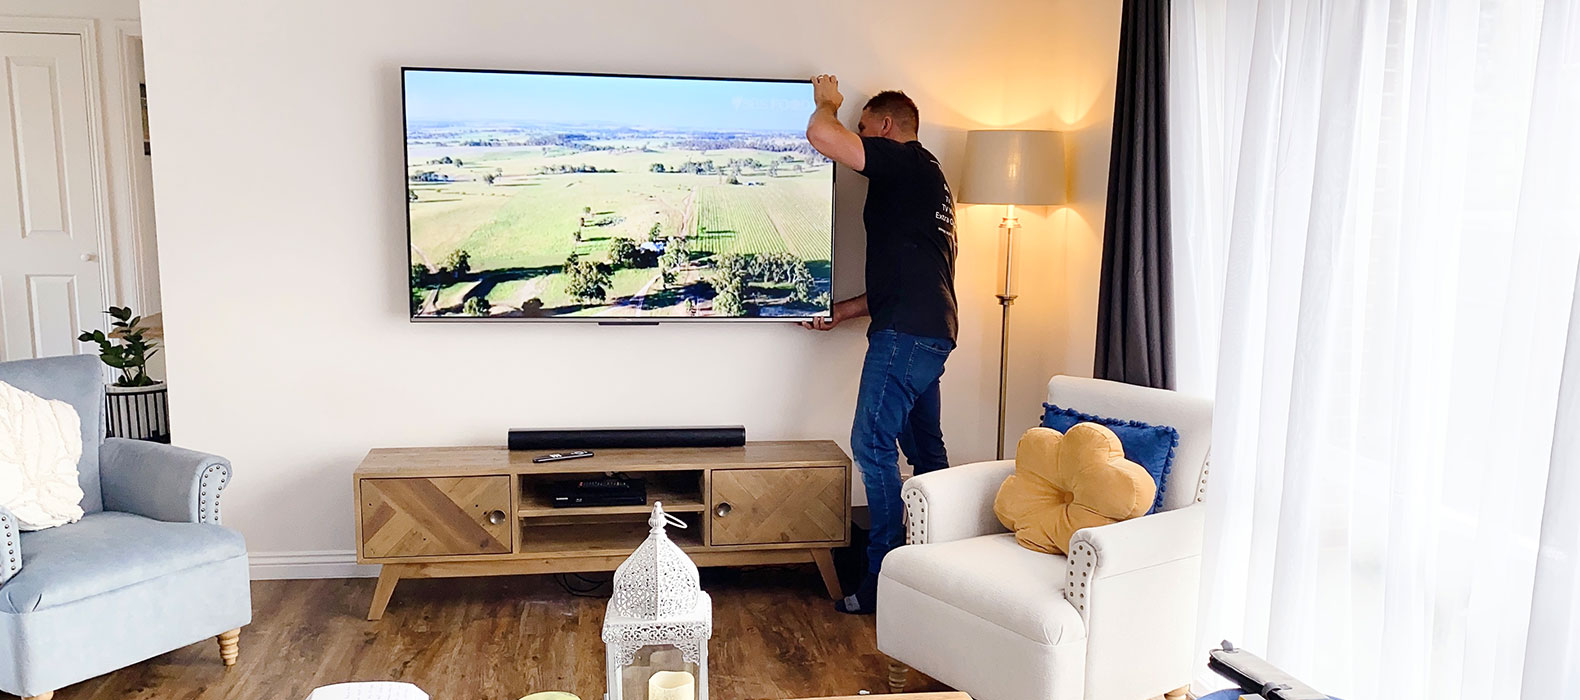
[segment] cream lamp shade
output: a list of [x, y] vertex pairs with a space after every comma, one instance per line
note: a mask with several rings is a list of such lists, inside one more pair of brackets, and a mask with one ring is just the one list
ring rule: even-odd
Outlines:
[[1054, 131], [1032, 130], [974, 130], [967, 133], [965, 172], [958, 199], [961, 203], [1035, 206], [1065, 204], [1066, 198], [1063, 133]]

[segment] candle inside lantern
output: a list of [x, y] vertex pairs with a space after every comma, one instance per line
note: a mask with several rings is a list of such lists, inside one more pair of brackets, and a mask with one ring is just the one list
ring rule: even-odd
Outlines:
[[695, 678], [691, 673], [684, 671], [661, 671], [653, 674], [649, 679], [647, 700], [696, 700]]

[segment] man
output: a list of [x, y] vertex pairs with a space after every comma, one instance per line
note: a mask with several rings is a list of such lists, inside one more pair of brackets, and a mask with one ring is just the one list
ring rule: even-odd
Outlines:
[[940, 425], [939, 380], [957, 335], [957, 308], [953, 282], [956, 245], [952, 196], [936, 158], [917, 141], [918, 112], [914, 102], [900, 91], [877, 93], [864, 107], [855, 133], [849, 130], [836, 117], [843, 100], [835, 76], [823, 75], [813, 78], [816, 109], [809, 122], [807, 139], [819, 152], [869, 178], [864, 220], [867, 235], [866, 294], [834, 304], [831, 317], [802, 325], [825, 331], [848, 319], [870, 315], [869, 342], [860, 380], [851, 444], [865, 485], [872, 523], [868, 573], [858, 592], [835, 605], [842, 612], [867, 615], [876, 611], [877, 573], [887, 552], [904, 543], [897, 443], [919, 475], [948, 466]]

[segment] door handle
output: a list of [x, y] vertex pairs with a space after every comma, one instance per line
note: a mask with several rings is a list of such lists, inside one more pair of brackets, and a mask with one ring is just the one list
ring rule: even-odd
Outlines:
[[92, 262], [97, 260], [97, 255], [93, 253], [83, 253], [80, 257], [82, 261], [87, 262]]
[[496, 510], [489, 511], [486, 515], [487, 519], [490, 524], [498, 525], [504, 522], [507, 515], [501, 510]]
[[718, 505], [714, 510], [716, 517], [722, 518], [728, 515], [732, 510], [732, 506], [726, 502]]

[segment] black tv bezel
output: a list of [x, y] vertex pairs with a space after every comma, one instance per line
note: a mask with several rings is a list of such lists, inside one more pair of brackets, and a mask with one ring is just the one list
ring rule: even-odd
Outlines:
[[[830, 239], [830, 307], [826, 312], [802, 316], [536, 316], [490, 316], [478, 317], [462, 315], [422, 316], [410, 312], [407, 319], [413, 323], [535, 323], [554, 322], [587, 323], [603, 325], [656, 325], [662, 323], [713, 323], [717, 322], [778, 323], [797, 323], [830, 316], [832, 312], [834, 279], [838, 268], [836, 242], [838, 165], [834, 164], [830, 179], [829, 235]], [[400, 66], [400, 90], [402, 114], [401, 144], [402, 160], [402, 193], [407, 189], [410, 168], [408, 143], [409, 121], [407, 111], [406, 74], [413, 71], [430, 72], [513, 74], [584, 77], [696, 80], [700, 81], [811, 84], [809, 79], [783, 78], [761, 78], [564, 71]], [[402, 277], [410, 294], [409, 271], [413, 263], [410, 204], [406, 197], [402, 196], [407, 261]]]

